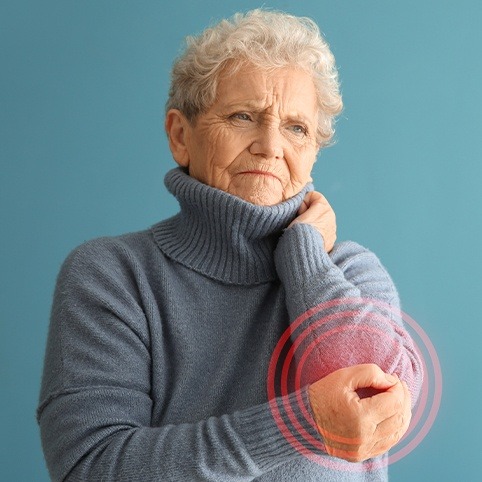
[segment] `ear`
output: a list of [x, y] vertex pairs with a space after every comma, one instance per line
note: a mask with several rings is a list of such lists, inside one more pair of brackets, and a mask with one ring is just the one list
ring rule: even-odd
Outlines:
[[189, 166], [190, 158], [187, 146], [187, 135], [190, 128], [189, 122], [183, 114], [178, 109], [171, 109], [166, 113], [165, 128], [169, 141], [169, 147], [176, 162], [182, 167], [186, 168]]

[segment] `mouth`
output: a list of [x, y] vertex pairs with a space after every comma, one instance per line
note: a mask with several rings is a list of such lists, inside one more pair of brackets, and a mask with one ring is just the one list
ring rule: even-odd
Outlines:
[[259, 175], [269, 177], [279, 180], [279, 178], [274, 174], [269, 172], [258, 170], [250, 170], [248, 171], [244, 171], [239, 173], [242, 174]]

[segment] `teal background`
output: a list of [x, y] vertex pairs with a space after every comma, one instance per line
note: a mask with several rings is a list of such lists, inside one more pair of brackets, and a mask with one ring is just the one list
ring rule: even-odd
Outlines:
[[[1, 416], [0, 479], [6, 481], [48, 481], [34, 415], [37, 401], [52, 292], [59, 266], [71, 248], [90, 238], [141, 229], [176, 212], [177, 206], [162, 186], [164, 173], [173, 166], [163, 131], [163, 112], [171, 64], [185, 35], [200, 31], [213, 20], [261, 5], [256, 1], [174, 1], [134, 0], [34, 1], [14, 0], [0, 3], [0, 79], [1, 177], [0, 181], [1, 331]], [[415, 451], [391, 467], [391, 481], [479, 481], [482, 424], [481, 407], [481, 325], [482, 147], [482, 7], [479, 1], [380, 0], [352, 1], [267, 1], [263, 5], [313, 17], [322, 28], [337, 58], [346, 108], [338, 124], [337, 145], [323, 152], [314, 169], [315, 184], [331, 201], [338, 217], [339, 239], [353, 238], [376, 252], [391, 273], [399, 289], [405, 309], [425, 330], [438, 350], [445, 387], [439, 415], [431, 431]]]

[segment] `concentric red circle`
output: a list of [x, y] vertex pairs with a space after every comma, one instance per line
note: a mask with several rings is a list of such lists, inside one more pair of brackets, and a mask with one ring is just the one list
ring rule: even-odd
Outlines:
[[[281, 336], [271, 356], [267, 379], [267, 392], [272, 414], [283, 436], [297, 451], [316, 463], [335, 470], [349, 471], [372, 470], [397, 461], [412, 451], [426, 436], [434, 422], [440, 405], [442, 390], [442, 379], [440, 365], [435, 348], [426, 334], [418, 324], [406, 314], [379, 300], [363, 298], [342, 298], [323, 303], [308, 310], [297, 318]], [[312, 352], [322, 341], [345, 331], [356, 330], [365, 334], [369, 333], [386, 339], [386, 343], [397, 343], [397, 339], [393, 334], [408, 334], [406, 327], [410, 329], [415, 350], [420, 360], [425, 375], [410, 426], [403, 438], [398, 444], [399, 448], [388, 456], [381, 457], [362, 464], [353, 464], [327, 456], [320, 438], [316, 438], [308, 432], [307, 423], [316, 431], [316, 425], [301, 394], [305, 364]], [[373, 306], [373, 310], [363, 319], [369, 321], [376, 320], [379, 325], [387, 327], [387, 331], [364, 322], [356, 325], [343, 324], [343, 319], [350, 319], [357, 315], [359, 307]], [[302, 415], [302, 419], [297, 417], [287, 395], [296, 392], [297, 413]], [[431, 407], [425, 418], [426, 406], [431, 395]], [[289, 380], [289, 374], [294, 368], [295, 372], [294, 382]], [[315, 333], [319, 328], [326, 329], [321, 335]], [[421, 340], [423, 351], [417, 342], [417, 336]], [[294, 367], [295, 354], [298, 361]], [[326, 330], [330, 324], [335, 325]], [[311, 341], [306, 345], [309, 336]], [[297, 354], [301, 346], [302, 352]]]

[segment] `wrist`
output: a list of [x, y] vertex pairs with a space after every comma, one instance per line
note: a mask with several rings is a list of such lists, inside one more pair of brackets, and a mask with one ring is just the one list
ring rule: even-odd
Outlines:
[[309, 224], [298, 222], [294, 222], [284, 232], [279, 241], [275, 253], [275, 264], [279, 277], [283, 283], [291, 288], [297, 287], [302, 287], [305, 283], [309, 283], [313, 277], [317, 278], [325, 273], [334, 266], [327, 252], [325, 251], [323, 238], [315, 227]]

